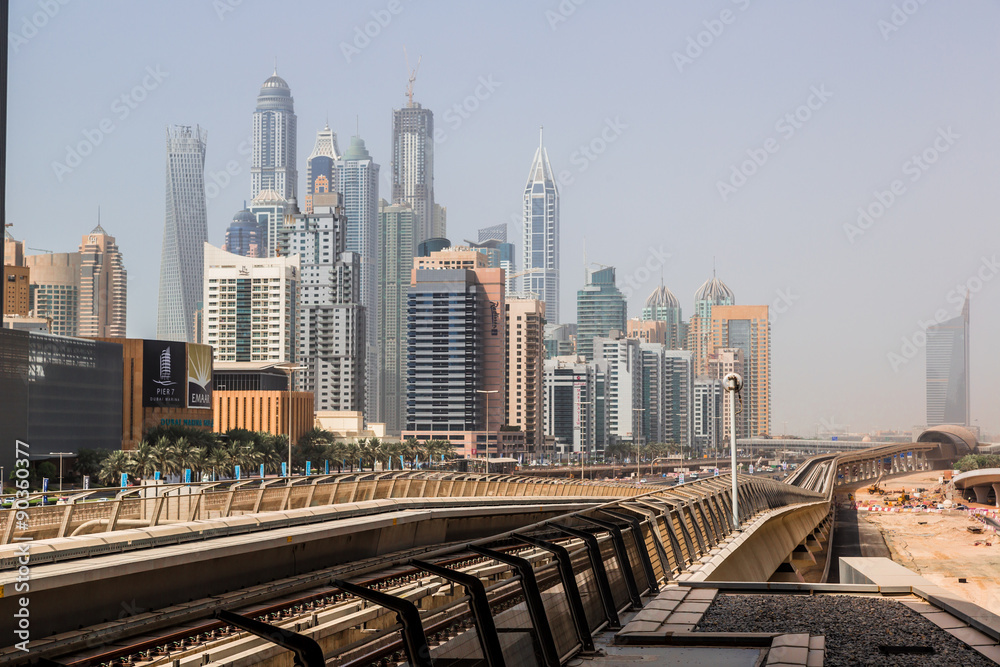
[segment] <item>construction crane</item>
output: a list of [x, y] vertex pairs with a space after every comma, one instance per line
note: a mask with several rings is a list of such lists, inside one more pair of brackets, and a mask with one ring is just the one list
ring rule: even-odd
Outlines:
[[[535, 267], [516, 272], [511, 274], [507, 277], [511, 282], [518, 278], [527, 275], [544, 271], [542, 268]], [[533, 291], [528, 290], [512, 291], [510, 296], [516, 298], [526, 298], [539, 299], [538, 293]]]
[[406, 65], [408, 73], [408, 83], [406, 93], [408, 100], [408, 106], [413, 107], [413, 91], [414, 85], [422, 58], [422, 56], [418, 56], [418, 61], [416, 67], [411, 69], [409, 64], [408, 55], [404, 45], [404, 57], [406, 60]]
[[29, 250], [51, 254], [55, 251], [44, 249], [28, 247], [27, 250]]

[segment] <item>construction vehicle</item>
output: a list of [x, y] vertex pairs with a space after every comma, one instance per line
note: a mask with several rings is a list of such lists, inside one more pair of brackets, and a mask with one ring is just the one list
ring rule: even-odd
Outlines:
[[880, 486], [883, 474], [882, 476], [881, 472], [873, 485], [869, 486], [867, 490], [869, 494], [873, 494], [884, 495], [886, 491]]

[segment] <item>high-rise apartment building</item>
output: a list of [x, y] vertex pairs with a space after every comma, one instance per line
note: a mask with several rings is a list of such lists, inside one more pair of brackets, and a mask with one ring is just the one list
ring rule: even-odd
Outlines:
[[252, 199], [249, 210], [263, 228], [266, 242], [266, 252], [259, 256], [266, 257], [275, 257], [283, 254], [280, 244], [286, 216], [291, 215], [297, 212], [295, 206], [274, 190], [262, 190]]
[[544, 302], [533, 299], [508, 298], [506, 302], [506, 404], [507, 413], [506, 424], [517, 427], [525, 433], [525, 444], [527, 452], [534, 458], [541, 452], [544, 442], [543, 400], [544, 396], [543, 385], [545, 351], [543, 342], [544, 330]]
[[287, 200], [295, 200], [297, 191], [297, 169], [296, 152], [297, 120], [294, 111], [294, 102], [288, 85], [274, 70], [274, 74], [263, 82], [257, 100], [257, 104], [253, 117], [253, 139], [251, 177], [251, 200], [264, 190], [273, 190]]
[[27, 317], [31, 308], [30, 271], [26, 266], [4, 265], [2, 274], [3, 284], [3, 310], [2, 315], [12, 315], [20, 317]]
[[576, 323], [552, 324], [547, 322], [545, 326], [544, 341], [546, 353], [546, 357], [550, 359], [556, 357], [572, 355], [577, 355], [577, 336], [578, 328]]
[[230, 253], [246, 257], [267, 257], [267, 227], [261, 223], [250, 209], [245, 208], [235, 214], [232, 221], [227, 229], [223, 249]]
[[711, 377], [703, 376], [695, 379], [694, 386], [693, 415], [693, 438], [695, 450], [698, 455], [707, 454], [714, 457], [718, 454], [722, 445], [721, 440], [721, 433], [723, 414], [724, 389], [722, 381]]
[[643, 308], [641, 320], [645, 322], [663, 322], [665, 326], [665, 338], [664, 343], [671, 349], [682, 349], [686, 343], [687, 326], [682, 317], [682, 310], [679, 301], [671, 291], [661, 284], [647, 299]]
[[719, 348], [738, 348], [742, 351], [744, 360], [744, 383], [743, 393], [744, 411], [741, 417], [745, 422], [745, 437], [756, 437], [770, 433], [770, 328], [768, 306], [713, 305], [711, 312], [711, 335], [709, 339], [709, 360]]
[[592, 462], [595, 458], [595, 452], [604, 450], [604, 410], [605, 364], [588, 363], [577, 355], [552, 357], [544, 362], [544, 434], [555, 439], [555, 449], [553, 453], [557, 459], [571, 459], [583, 453], [584, 459]]
[[317, 133], [316, 141], [312, 152], [307, 160], [307, 171], [306, 194], [303, 210], [308, 214], [313, 212], [313, 194], [328, 194], [336, 189], [336, 162], [340, 157], [337, 135], [327, 125]]
[[[365, 367], [366, 397], [378, 397], [378, 343], [377, 339], [379, 310], [377, 282], [378, 270], [378, 228], [379, 214], [378, 199], [379, 165], [375, 163], [367, 149], [364, 141], [359, 136], [352, 136], [348, 147], [336, 164], [336, 186], [343, 198], [343, 213], [346, 220], [345, 235], [346, 251], [357, 254], [359, 262], [360, 280], [358, 302], [364, 306], [366, 339], [362, 341], [365, 353]], [[370, 418], [375, 416], [376, 411], [369, 406], [367, 413]]]
[[735, 400], [737, 404], [736, 408], [739, 413], [736, 417], [736, 438], [747, 438], [749, 416], [749, 389], [746, 382], [746, 376], [747, 365], [744, 351], [740, 348], [725, 348], [721, 347], [714, 350], [708, 361], [709, 376], [716, 381], [722, 382], [729, 373], [736, 373], [744, 377], [744, 387], [739, 397], [730, 392], [725, 392], [722, 405], [723, 423], [720, 431], [723, 442], [729, 442], [731, 432], [730, 413], [730, 403]]
[[79, 284], [78, 335], [85, 337], [124, 337], [126, 333], [127, 299], [127, 275], [121, 254], [113, 238], [98, 224], [88, 235], [83, 236], [79, 250], [81, 257]]
[[406, 107], [393, 111], [392, 166], [392, 200], [394, 204], [406, 202], [412, 207], [414, 218], [414, 245], [430, 238], [445, 234], [434, 234], [434, 124], [432, 111], [421, 107], [420, 103], [414, 103], [411, 98]]
[[521, 294], [517, 287], [518, 282], [514, 275], [516, 271], [515, 246], [507, 241], [507, 224], [499, 224], [478, 230], [478, 243], [470, 244], [488, 255], [488, 266], [503, 268], [505, 272], [505, 291], [510, 296], [516, 295], [520, 298], [535, 298], [529, 295]]
[[409, 319], [408, 324], [407, 431], [422, 431], [432, 433], [482, 431], [495, 437], [506, 418], [504, 372], [506, 327], [502, 269], [414, 268], [408, 298]]
[[268, 362], [272, 364], [295, 361], [294, 335], [297, 317], [296, 293], [299, 280], [299, 257], [257, 258], [241, 257], [212, 246], [206, 242], [203, 246], [204, 278], [203, 290], [204, 326], [203, 341], [214, 349], [214, 360], [220, 362]]
[[970, 426], [969, 387], [969, 296], [967, 295], [960, 315], [926, 328], [926, 417], [928, 426], [947, 424]]
[[[559, 194], [540, 132], [540, 142], [535, 154], [523, 194], [523, 271], [536, 270], [524, 275], [523, 282], [525, 286], [522, 291], [544, 301], [546, 305], [547, 320], [551, 323], [559, 323]], [[624, 321], [620, 328], [624, 331]]]
[[658, 320], [642, 320], [638, 318], [630, 318], [627, 323], [627, 336], [648, 343], [654, 343], [666, 346], [669, 336], [667, 322]]
[[691, 406], [693, 395], [692, 355], [689, 351], [670, 350], [660, 343], [640, 343], [642, 365], [642, 409], [640, 417], [642, 422], [642, 432], [648, 442], [670, 443], [680, 445], [683, 452], [688, 453], [692, 445], [693, 413]]
[[79, 252], [71, 253], [48, 253], [37, 255], [27, 255], [23, 258], [29, 271], [31, 310], [35, 317], [51, 318], [51, 333], [63, 336], [77, 336], [79, 315], [79, 284], [82, 258]]
[[615, 284], [615, 267], [607, 267], [590, 273], [587, 285], [577, 292], [577, 352], [589, 361], [594, 359], [594, 337], [608, 337], [613, 330], [625, 335], [626, 329], [627, 300]]
[[377, 302], [379, 397], [373, 411], [378, 421], [384, 422], [388, 433], [400, 433], [406, 426], [407, 320], [408, 297], [414, 256], [414, 209], [407, 203], [390, 205], [382, 199], [379, 209]]
[[4, 247], [3, 264], [9, 266], [24, 266], [24, 243], [15, 239], [9, 230], [4, 229]]
[[340, 203], [340, 195], [334, 194], [313, 195], [313, 213], [293, 216], [284, 230], [288, 240], [282, 242], [289, 256], [299, 258], [300, 276], [296, 308], [297, 316], [297, 362], [307, 368], [298, 374], [299, 390], [314, 392], [316, 410], [351, 411], [365, 412], [365, 309], [360, 303], [361, 263], [358, 254], [345, 251], [347, 221]]
[[158, 340], [191, 341], [195, 310], [203, 292], [203, 244], [207, 242], [207, 216], [205, 192], [204, 166], [207, 133], [199, 127], [177, 126], [167, 129], [166, 210], [160, 269], [157, 334]]
[[[596, 337], [593, 346], [595, 365], [604, 365], [606, 381], [604, 393], [604, 420], [603, 427], [606, 445], [624, 442], [643, 444], [648, 442], [647, 434], [643, 429], [645, 411], [649, 409], [643, 401], [643, 367], [640, 341], [623, 337]], [[602, 449], [598, 454], [604, 454]]]

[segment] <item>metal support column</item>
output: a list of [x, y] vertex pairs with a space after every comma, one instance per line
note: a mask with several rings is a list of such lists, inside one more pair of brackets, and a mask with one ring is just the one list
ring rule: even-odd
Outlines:
[[633, 610], [642, 609], [642, 603], [635, 578], [629, 558], [621, 529], [616, 525], [610, 522], [581, 515], [579, 518], [609, 532], [611, 536], [613, 545], [632, 605]]
[[[639, 559], [646, 575], [647, 581], [649, 585], [649, 594], [654, 595], [659, 593], [658, 581], [656, 579], [649, 554], [645, 546], [645, 540], [642, 531], [641, 522], [636, 516], [621, 512], [604, 509], [601, 512], [609, 516], [628, 522], [631, 526], [637, 549]], [[653, 536], [654, 545], [657, 537]], [[663, 546], [657, 545], [660, 549]]]
[[496, 626], [493, 618], [484, 584], [478, 577], [438, 565], [414, 559], [411, 564], [420, 569], [440, 577], [450, 582], [458, 583], [464, 587], [470, 597], [470, 607], [472, 611], [479, 641], [486, 663], [490, 667], [506, 667]]
[[572, 536], [583, 540], [588, 550], [597, 585], [610, 629], [620, 629], [621, 626], [610, 585], [610, 581], [605, 567], [596, 536], [590, 533], [554, 523], [550, 523], [551, 527]]
[[225, 610], [219, 610], [215, 612], [215, 617], [224, 622], [239, 628], [291, 651], [294, 655], [293, 664], [297, 667], [325, 667], [326, 662], [320, 645], [311, 638], [285, 629]]
[[560, 663], [559, 656], [545, 610], [539, 587], [531, 563], [525, 559], [486, 548], [472, 545], [468, 550], [514, 567], [520, 577], [527, 607], [531, 620], [541, 647], [545, 663], [549, 667], [559, 667]]
[[433, 667], [429, 648], [418, 610], [410, 601], [349, 583], [345, 581], [334, 579], [331, 584], [347, 593], [376, 604], [396, 612], [398, 621], [403, 625], [402, 633], [405, 648], [410, 664], [416, 667]]

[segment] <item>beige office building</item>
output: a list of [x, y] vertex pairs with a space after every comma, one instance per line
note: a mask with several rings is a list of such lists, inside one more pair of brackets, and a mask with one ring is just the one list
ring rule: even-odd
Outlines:
[[31, 308], [34, 316], [52, 318], [52, 334], [66, 336], [78, 336], [79, 298], [79, 283], [81, 264], [81, 253], [51, 253], [24, 256], [25, 264], [30, 270]]

